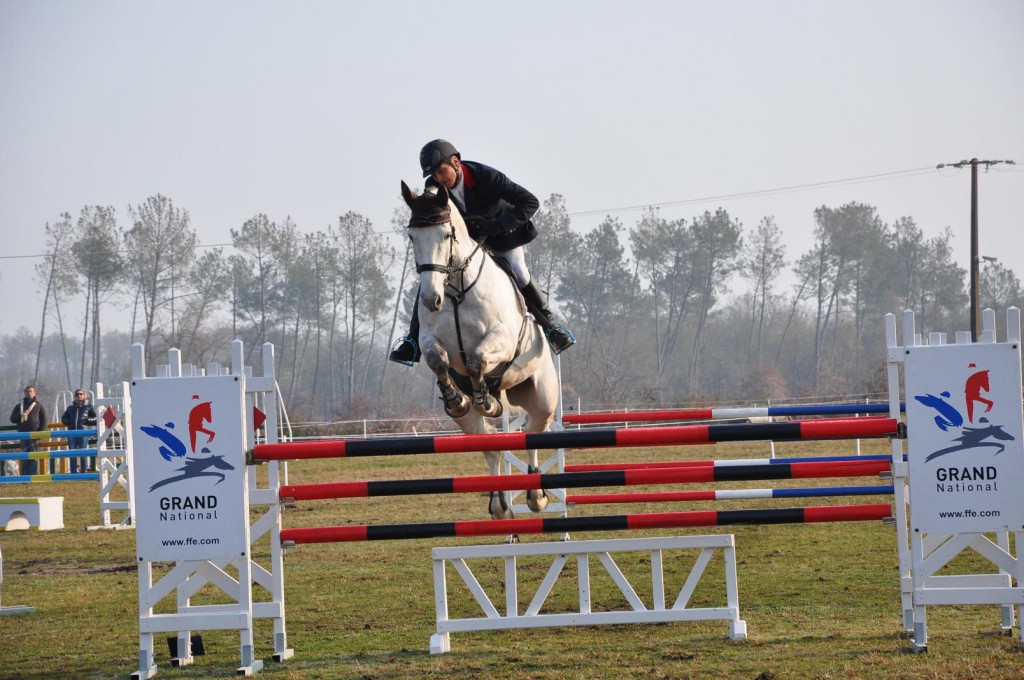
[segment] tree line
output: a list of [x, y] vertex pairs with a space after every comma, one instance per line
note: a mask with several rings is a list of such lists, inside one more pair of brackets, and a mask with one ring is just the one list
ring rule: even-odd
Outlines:
[[[795, 253], [787, 246], [782, 225], [769, 215], [749, 230], [723, 209], [671, 221], [649, 208], [632, 225], [610, 215], [588, 233], [574, 232], [563, 196], [552, 194], [535, 217], [540, 236], [526, 248], [529, 268], [580, 342], [560, 357], [565, 394], [591, 404], [721, 402], [871, 394], [885, 392], [883, 315], [912, 308], [921, 330], [957, 331], [969, 327], [967, 272], [952, 260], [952, 230], [927, 238], [911, 216], [885, 223], [874, 207], [858, 203], [814, 209], [814, 238]], [[277, 221], [258, 213], [230, 232], [231, 248], [202, 246], [187, 210], [159, 194], [127, 208], [127, 229], [110, 206], [84, 206], [76, 219], [67, 213], [45, 226], [46, 254], [35, 270], [44, 298], [38, 333], [24, 329], [0, 338], [0, 386], [11, 393], [30, 382], [40, 383], [43, 392], [102, 382], [113, 385], [129, 378], [128, 345], [142, 343], [151, 370], [172, 346], [180, 349], [187, 364], [227, 363], [230, 339], [244, 340], [248, 363], [258, 360], [261, 343], [275, 344], [278, 381], [290, 414], [311, 421], [439, 411], [431, 374], [425, 366], [410, 369], [386, 362], [389, 345], [403, 331], [415, 299], [415, 266], [404, 230], [409, 210], [396, 206], [390, 225], [378, 231], [366, 217], [350, 211], [325, 230], [303, 233], [289, 216]], [[981, 305], [1001, 310], [1024, 301], [1020, 282], [1012, 270], [993, 262], [981, 271]], [[130, 314], [130, 328], [106, 330], [104, 313], [115, 307]]]

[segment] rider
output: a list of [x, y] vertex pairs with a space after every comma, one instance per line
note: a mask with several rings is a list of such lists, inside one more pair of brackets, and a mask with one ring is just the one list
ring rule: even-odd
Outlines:
[[[553, 323], [553, 316], [542, 293], [528, 271], [522, 246], [536, 238], [538, 233], [531, 219], [540, 205], [534, 195], [495, 169], [475, 161], [462, 161], [460, 152], [447, 140], [435, 139], [424, 146], [420, 152], [420, 160], [427, 186], [444, 186], [462, 214], [470, 235], [476, 241], [486, 240], [486, 245], [495, 257], [507, 262], [530, 311], [542, 328], [555, 353], [559, 353], [575, 344], [576, 339], [566, 326]], [[408, 335], [397, 340], [389, 356], [390, 361], [412, 365], [420, 359], [418, 304], [414, 304]]]

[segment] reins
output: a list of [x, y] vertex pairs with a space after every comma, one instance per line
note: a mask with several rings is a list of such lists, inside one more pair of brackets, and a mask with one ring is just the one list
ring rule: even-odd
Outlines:
[[[444, 286], [445, 290], [444, 295], [452, 301], [456, 334], [460, 356], [464, 366], [469, 364], [463, 341], [459, 311], [459, 307], [466, 299], [467, 294], [472, 290], [480, 279], [488, 257], [487, 251], [483, 251], [480, 260], [480, 265], [474, 278], [466, 286], [466, 273], [475, 255], [483, 249], [487, 236], [482, 237], [471, 253], [457, 266], [453, 265], [457, 258], [455, 248], [458, 243], [454, 224], [451, 219], [450, 206], [437, 213], [420, 216], [412, 215], [408, 227], [413, 228], [421, 228], [449, 224], [451, 231], [451, 238], [448, 262], [444, 265], [434, 263], [416, 264], [417, 274], [428, 271], [445, 274]], [[521, 328], [514, 358], [518, 357], [521, 352], [526, 326], [525, 316]], [[503, 373], [512, 362], [500, 364], [493, 373]], [[459, 285], [455, 286], [454, 279], [457, 274], [459, 278]], [[449, 287], [455, 290], [450, 292]]]

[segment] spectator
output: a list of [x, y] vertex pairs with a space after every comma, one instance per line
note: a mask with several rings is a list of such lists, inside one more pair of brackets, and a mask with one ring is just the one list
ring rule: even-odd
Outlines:
[[[25, 388], [25, 397], [16, 405], [12, 411], [10, 419], [19, 432], [32, 432], [49, 430], [49, 422], [44, 405], [36, 399], [36, 391], [34, 386], [30, 385]], [[33, 475], [38, 474], [38, 460], [26, 460], [22, 466], [22, 474]], [[25, 442], [22, 450], [26, 452], [32, 452], [36, 450], [37, 440], [29, 438]]]
[[[61, 418], [62, 423], [70, 430], [81, 430], [95, 427], [97, 420], [96, 413], [93, 406], [89, 402], [88, 396], [83, 388], [75, 389], [73, 402], [68, 407]], [[71, 457], [70, 462], [70, 473], [85, 472], [95, 468], [95, 457]], [[68, 449], [82, 449], [88, 446], [89, 437], [68, 437]]]

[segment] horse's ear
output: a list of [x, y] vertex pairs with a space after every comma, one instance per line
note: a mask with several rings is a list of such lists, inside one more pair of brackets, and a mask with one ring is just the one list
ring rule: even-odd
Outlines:
[[447, 189], [442, 185], [438, 185], [438, 189], [435, 196], [435, 200], [438, 206], [443, 207], [447, 207], [449, 199], [449, 193]]
[[416, 197], [415, 193], [409, 187], [404, 180], [401, 183], [401, 190], [402, 196], [405, 201], [410, 208], [412, 208], [414, 204]]

